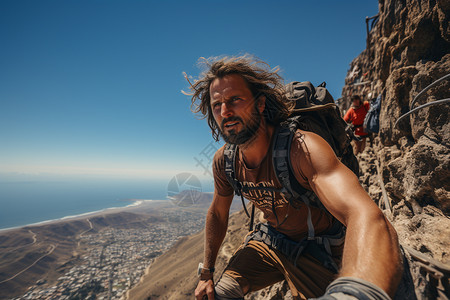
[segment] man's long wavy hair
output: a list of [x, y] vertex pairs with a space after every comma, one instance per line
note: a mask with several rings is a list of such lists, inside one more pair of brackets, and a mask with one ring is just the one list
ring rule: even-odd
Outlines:
[[210, 103], [210, 85], [215, 79], [225, 77], [226, 75], [237, 74], [244, 78], [255, 100], [263, 95], [266, 97], [265, 108], [263, 114], [267, 123], [275, 126], [287, 119], [291, 108], [287, 103], [284, 93], [284, 88], [283, 79], [278, 74], [279, 68], [271, 69], [268, 64], [256, 59], [249, 55], [236, 57], [223, 57], [200, 58], [199, 63], [203, 64], [207, 67], [201, 74], [199, 79], [192, 83], [185, 73], [185, 76], [189, 83], [191, 92], [186, 94], [192, 96], [191, 103], [191, 110], [195, 113], [201, 113], [202, 118], [207, 118], [208, 124], [212, 131], [213, 138], [218, 142], [220, 134], [220, 124], [217, 124], [213, 115]]

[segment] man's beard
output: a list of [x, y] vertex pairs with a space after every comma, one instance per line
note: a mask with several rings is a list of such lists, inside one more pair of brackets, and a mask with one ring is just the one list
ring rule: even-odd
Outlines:
[[[238, 145], [242, 145], [249, 141], [254, 137], [255, 137], [256, 133], [260, 126], [261, 122], [262, 116], [256, 108], [256, 106], [249, 119], [248, 124], [244, 124], [243, 120], [239, 117], [235, 116], [223, 119], [220, 128], [220, 134], [226, 143]], [[227, 132], [226, 134], [224, 124], [231, 121], [238, 121], [242, 124], [243, 128], [237, 133], [234, 129]]]

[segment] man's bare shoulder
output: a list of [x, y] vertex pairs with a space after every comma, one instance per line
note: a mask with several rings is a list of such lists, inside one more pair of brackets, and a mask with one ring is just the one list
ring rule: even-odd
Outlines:
[[328, 143], [319, 135], [313, 132], [297, 129], [294, 135], [291, 146], [291, 154], [304, 155], [314, 155], [314, 153], [326, 154], [330, 154], [330, 150], [333, 154], [334, 153], [332, 149]]
[[318, 172], [325, 172], [336, 166], [339, 161], [331, 147], [321, 136], [313, 132], [301, 130], [297, 130], [293, 138], [290, 151], [292, 167], [305, 177], [309, 178]]

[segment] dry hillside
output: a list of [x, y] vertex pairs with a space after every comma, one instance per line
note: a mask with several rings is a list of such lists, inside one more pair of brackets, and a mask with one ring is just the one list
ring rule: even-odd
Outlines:
[[[170, 299], [174, 300], [183, 299], [194, 299], [194, 290], [198, 281], [196, 273], [198, 263], [203, 260], [204, 230], [198, 234], [180, 239], [170, 250], [163, 255], [155, 259], [146, 272], [139, 284], [128, 292], [128, 299]], [[240, 243], [247, 232], [247, 217], [243, 211], [231, 215], [229, 221], [229, 228], [218, 257], [216, 268], [216, 274], [220, 274], [224, 268], [226, 263]]]
[[73, 266], [78, 264], [83, 253], [79, 244], [80, 236], [86, 233], [94, 233], [109, 228], [146, 228], [162, 220], [157, 214], [144, 214], [129, 212], [119, 212], [115, 213], [96, 214], [89, 218], [81, 218], [70, 220], [52, 222], [48, 224], [29, 226], [0, 232], [0, 299], [9, 299], [22, 295], [28, 287], [33, 285], [39, 280], [54, 284], [58, 278]]

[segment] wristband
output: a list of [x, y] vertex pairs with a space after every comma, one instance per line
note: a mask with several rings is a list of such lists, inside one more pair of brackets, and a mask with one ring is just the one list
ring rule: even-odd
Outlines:
[[200, 276], [200, 279], [203, 280], [208, 280], [213, 278], [213, 274], [215, 270], [215, 268], [214, 267], [210, 268], [204, 268], [203, 263], [199, 263], [197, 273], [198, 276]]

